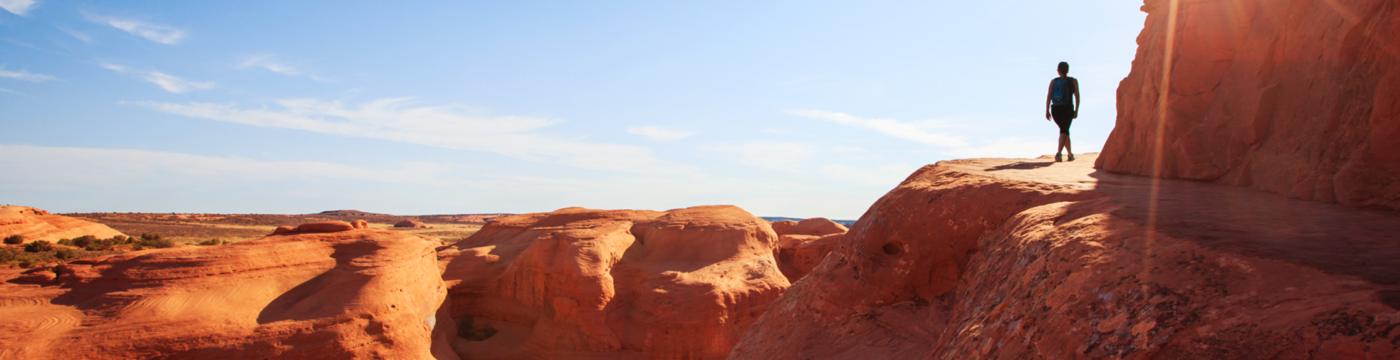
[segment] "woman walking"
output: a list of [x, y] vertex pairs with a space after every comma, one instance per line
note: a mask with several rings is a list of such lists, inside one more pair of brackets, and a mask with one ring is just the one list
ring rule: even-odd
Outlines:
[[[1073, 119], [1077, 118], [1077, 114], [1081, 99], [1077, 79], [1067, 76], [1070, 65], [1066, 62], [1059, 62], [1057, 69], [1059, 76], [1051, 81], [1047, 94], [1046, 107], [1046, 119], [1054, 121], [1060, 130], [1059, 140], [1055, 158], [1056, 163], [1062, 161], [1061, 149], [1068, 153], [1068, 161], [1074, 161], [1069, 134], [1069, 128]], [[1071, 95], [1074, 99], [1071, 104]]]

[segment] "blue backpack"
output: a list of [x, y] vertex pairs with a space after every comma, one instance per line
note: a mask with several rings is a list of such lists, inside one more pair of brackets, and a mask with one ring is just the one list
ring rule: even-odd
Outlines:
[[1052, 81], [1052, 86], [1053, 88], [1051, 97], [1052, 101], [1052, 105], [1059, 106], [1070, 105], [1070, 99], [1073, 92], [1073, 85], [1069, 82], [1070, 78], [1058, 78]]

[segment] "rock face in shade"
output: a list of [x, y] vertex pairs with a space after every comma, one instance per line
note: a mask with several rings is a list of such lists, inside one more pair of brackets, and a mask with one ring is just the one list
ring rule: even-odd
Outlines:
[[395, 228], [429, 228], [429, 226], [419, 221], [413, 220], [404, 220], [399, 222], [394, 225]]
[[1155, 212], [1148, 208], [1151, 179], [1096, 171], [1089, 166], [1096, 154], [1084, 154], [1080, 161], [979, 159], [942, 162], [924, 167], [875, 203], [823, 261], [768, 309], [730, 353], [732, 359], [815, 358], [1055, 359], [1400, 358], [1400, 253], [1394, 232], [1400, 221], [1394, 214], [1299, 201], [1250, 189], [1189, 181], [1162, 180], [1161, 199]]
[[809, 272], [834, 248], [836, 244], [848, 230], [845, 226], [824, 218], [811, 218], [800, 221], [785, 220], [776, 222], [772, 224], [774, 231], [780, 236], [779, 247], [775, 252], [775, 257], [778, 261], [780, 270], [790, 282], [795, 283]]
[[432, 241], [408, 234], [384, 230], [351, 229], [341, 231], [272, 236], [230, 245], [159, 249], [81, 260], [57, 267], [58, 277], [45, 285], [0, 284], [0, 358], [31, 359], [58, 358], [115, 359], [152, 358], [265, 358], [310, 359], [385, 358], [403, 359], [456, 358], [446, 341], [451, 322], [440, 308], [446, 297], [446, 288], [440, 277]]
[[87, 235], [92, 235], [98, 238], [104, 239], [123, 234], [104, 225], [60, 215], [50, 214], [46, 211], [23, 206], [2, 206], [0, 210], [0, 238], [16, 235], [22, 235], [27, 243], [36, 240], [44, 240], [52, 242], [65, 238], [71, 239]]
[[1096, 167], [1114, 172], [1151, 175], [1157, 137], [1156, 124], [1168, 31], [1174, 25], [1175, 37], [1165, 126], [1161, 172], [1164, 177], [1207, 181], [1257, 188], [1298, 199], [1394, 211], [1400, 210], [1400, 4], [1389, 0], [1231, 0], [1181, 1], [1176, 24], [1168, 24], [1169, 0], [1148, 0], [1143, 8], [1148, 15], [1131, 72], [1118, 86], [1118, 121], [1106, 144]]
[[568, 208], [549, 213], [524, 214], [494, 219], [471, 237], [439, 249], [444, 278], [450, 286], [451, 317], [461, 323], [469, 320], [473, 327], [453, 345], [461, 357], [474, 359], [635, 357], [661, 359], [723, 359], [754, 320], [790, 285], [771, 256], [779, 240], [767, 222], [733, 206], [703, 206], [662, 212]]

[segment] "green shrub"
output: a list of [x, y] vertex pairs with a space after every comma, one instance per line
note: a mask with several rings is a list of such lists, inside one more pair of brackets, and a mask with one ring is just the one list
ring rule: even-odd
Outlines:
[[15, 259], [17, 255], [16, 253], [8, 249], [0, 249], [0, 264], [7, 263]]
[[74, 246], [70, 240], [65, 238], [66, 239], [60, 239], [55, 243], [58, 245], [70, 246]]
[[195, 244], [197, 245], [206, 246], [215, 245], [219, 245], [228, 244], [229, 242], [223, 240], [218, 238], [214, 238]]
[[97, 240], [94, 236], [86, 235], [72, 240], [69, 242], [75, 247], [85, 248], [89, 248]]
[[57, 259], [65, 261], [75, 259], [79, 256], [73, 250], [69, 249], [59, 249], [54, 255]]
[[137, 243], [141, 248], [151, 247], [152, 248], [167, 248], [172, 247], [175, 245], [172, 240], [165, 239], [161, 239], [158, 235], [151, 238], [147, 238], [144, 233], [141, 241]]
[[3, 239], [4, 244], [15, 245], [23, 244], [25, 238], [21, 235], [13, 235]]
[[161, 236], [157, 234], [149, 233], [143, 233], [140, 237], [142, 241], [146, 241], [159, 240], [161, 239]]
[[53, 244], [47, 241], [43, 240], [37, 240], [24, 245], [24, 251], [33, 253], [49, 251], [53, 250]]
[[117, 235], [112, 238], [112, 239], [116, 240], [119, 244], [129, 244], [134, 242], [134, 239], [125, 235]]

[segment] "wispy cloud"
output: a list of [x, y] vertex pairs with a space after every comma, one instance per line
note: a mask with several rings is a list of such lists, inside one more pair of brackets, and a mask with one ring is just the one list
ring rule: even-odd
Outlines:
[[97, 23], [111, 26], [117, 29], [122, 30], [133, 35], [139, 36], [158, 43], [172, 45], [180, 42], [185, 36], [185, 31], [180, 29], [168, 26], [148, 23], [142, 21], [94, 14], [84, 11], [83, 15], [90, 21]]
[[665, 141], [676, 140], [691, 136], [697, 133], [690, 131], [674, 130], [651, 126], [645, 126], [641, 127], [631, 127], [627, 128], [627, 132], [633, 134], [643, 136], [658, 141]]
[[560, 122], [556, 120], [517, 116], [487, 117], [464, 115], [460, 107], [442, 106], [411, 107], [407, 98], [377, 100], [355, 106], [348, 106], [338, 101], [329, 102], [311, 99], [297, 99], [276, 101], [284, 109], [242, 108], [234, 104], [190, 103], [184, 104], [144, 101], [128, 103], [171, 114], [264, 127], [293, 129], [346, 136], [380, 139], [452, 149], [486, 151], [535, 162], [553, 161], [564, 165], [589, 169], [635, 172], [690, 173], [696, 168], [664, 162], [652, 156], [648, 148], [623, 145], [590, 143], [531, 132]]
[[252, 56], [236, 67], [241, 68], [257, 67], [278, 73], [290, 76], [294, 76], [301, 75], [301, 72], [289, 65], [273, 61], [269, 55], [262, 55], [258, 56]]
[[134, 74], [138, 76], [143, 80], [155, 84], [165, 90], [172, 93], [183, 93], [191, 91], [211, 89], [215, 87], [215, 82], [199, 82], [187, 80], [176, 76], [167, 74], [157, 71], [138, 71], [132, 70], [124, 66], [108, 63], [98, 64], [104, 68], [126, 74]]
[[4, 88], [0, 88], [0, 92], [11, 93], [13, 94], [24, 95], [24, 94], [14, 90]]
[[848, 126], [875, 131], [888, 136], [904, 139], [935, 146], [959, 148], [967, 146], [966, 142], [960, 137], [927, 131], [931, 128], [942, 127], [938, 123], [929, 121], [913, 122], [902, 122], [890, 119], [866, 119], [846, 114], [819, 110], [786, 110], [787, 113], [800, 116], [829, 121]]
[[38, 83], [39, 82], [55, 80], [53, 76], [42, 74], [31, 73], [26, 70], [10, 71], [5, 69], [4, 65], [0, 65], [0, 77], [6, 78], [10, 78]]
[[[450, 181], [442, 176], [450, 172], [450, 167], [426, 162], [411, 162], [399, 164], [395, 167], [373, 168], [321, 162], [291, 161], [262, 161], [238, 157], [214, 157], [165, 152], [125, 149], [100, 149], [0, 144], [0, 166], [11, 171], [0, 172], [0, 179], [16, 181], [18, 177], [52, 177], [55, 181], [89, 183], [93, 185], [111, 184], [114, 179], [130, 179], [144, 177], [176, 175], [198, 181], [261, 181], [287, 179], [317, 179], [364, 180], [390, 183], [439, 184]], [[93, 177], [93, 172], [115, 176]]]
[[820, 168], [820, 173], [827, 177], [839, 180], [862, 182], [867, 184], [892, 187], [900, 182], [917, 169], [917, 167], [902, 163], [882, 166], [874, 169], [860, 169], [845, 165], [837, 164], [827, 165]]
[[14, 14], [23, 16], [27, 12], [37, 6], [38, 2], [31, 0], [0, 0], [0, 7]]
[[93, 38], [89, 35], [85, 33], [63, 27], [57, 27], [62, 31], [67, 34], [79, 40], [90, 44], [93, 42]]
[[736, 156], [736, 161], [746, 165], [773, 170], [796, 172], [799, 163], [809, 158], [818, 151], [817, 147], [810, 144], [790, 142], [757, 142], [755, 143], [729, 144], [719, 144], [703, 147], [702, 150], [728, 153]]

